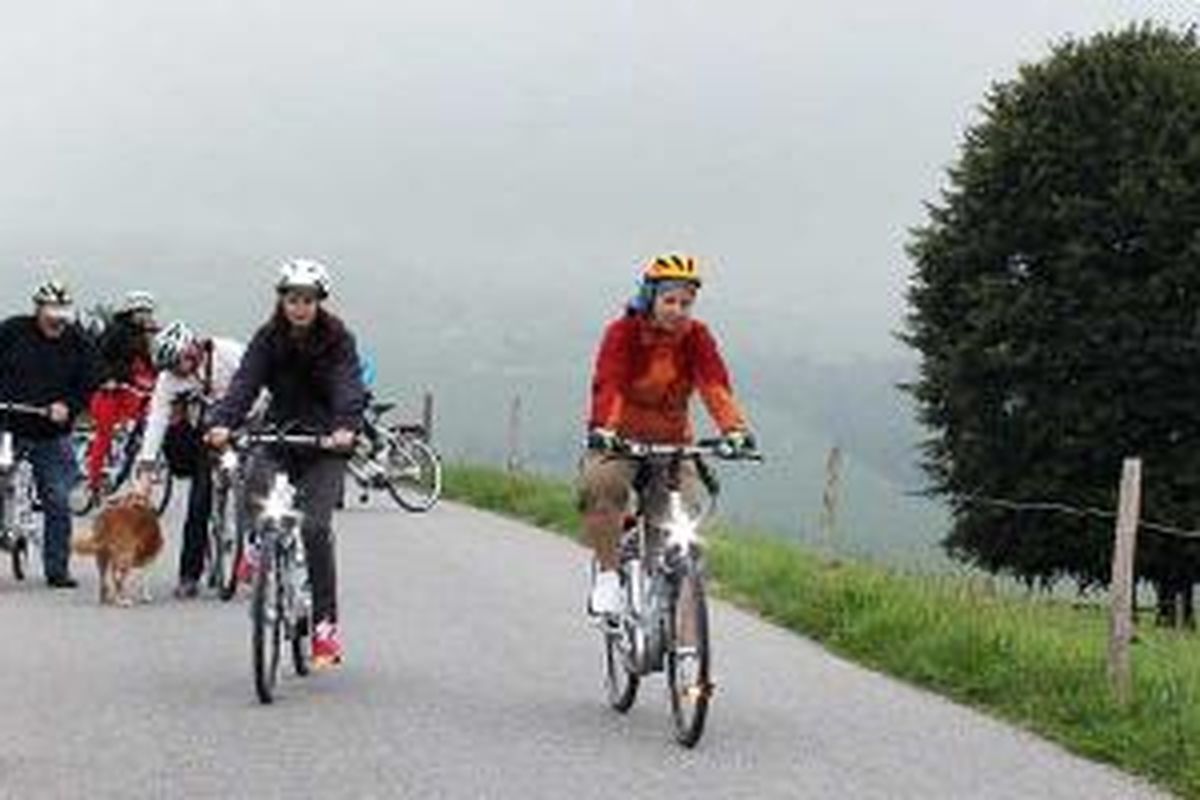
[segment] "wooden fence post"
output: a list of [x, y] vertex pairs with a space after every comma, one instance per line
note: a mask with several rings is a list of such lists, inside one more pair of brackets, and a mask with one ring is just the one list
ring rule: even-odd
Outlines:
[[510, 410], [508, 429], [508, 455], [506, 463], [506, 467], [509, 472], [514, 472], [519, 470], [521, 466], [520, 447], [520, 429], [522, 401], [519, 394], [513, 398]]
[[424, 434], [424, 438], [427, 443], [431, 443], [433, 438], [434, 410], [434, 400], [432, 391], [426, 391], [423, 396], [422, 415], [422, 427]]
[[828, 556], [835, 556], [838, 550], [837, 537], [837, 510], [842, 456], [840, 446], [834, 445], [829, 452], [826, 464], [826, 477], [822, 500], [822, 508], [819, 523], [819, 530], [821, 545], [827, 552]]
[[1140, 514], [1141, 472], [1141, 458], [1127, 458], [1123, 462], [1110, 591], [1111, 595], [1111, 619], [1108, 655], [1108, 675], [1115, 700], [1122, 708], [1130, 702], [1132, 690], [1132, 670], [1130, 649], [1133, 633], [1133, 609], [1134, 567], [1137, 531]]

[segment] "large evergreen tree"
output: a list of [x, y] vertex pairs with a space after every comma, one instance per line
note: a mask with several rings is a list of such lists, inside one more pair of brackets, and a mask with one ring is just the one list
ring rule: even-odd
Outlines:
[[[984, 103], [982, 121], [969, 130], [940, 202], [928, 205], [929, 222], [915, 231], [909, 248], [915, 267], [909, 291], [910, 312], [903, 338], [922, 354], [919, 378], [910, 387], [931, 437], [925, 444], [925, 464], [932, 490], [951, 501], [955, 525], [944, 543], [952, 554], [994, 572], [1009, 572], [1034, 583], [1069, 576], [1086, 585], [1106, 581], [1112, 542], [1112, 521], [1059, 514], [1019, 512], [977, 502], [978, 498], [1053, 499], [1079, 506], [1114, 508], [1121, 458], [1135, 454], [1144, 457], [1144, 517], [1200, 528], [1200, 51], [1195, 33], [1144, 25], [1058, 45], [1045, 61], [1023, 67], [1015, 80], [995, 86]], [[1169, 599], [1200, 579], [1200, 546], [1144, 532], [1139, 540], [1137, 570]]]

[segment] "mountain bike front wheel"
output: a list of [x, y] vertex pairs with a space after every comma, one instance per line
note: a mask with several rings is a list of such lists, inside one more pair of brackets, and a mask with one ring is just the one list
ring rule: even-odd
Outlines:
[[23, 581], [27, 575], [26, 568], [28, 561], [28, 539], [20, 537], [13, 541], [11, 548], [11, 565], [14, 578], [19, 581]]
[[297, 676], [305, 676], [309, 674], [311, 667], [312, 639], [312, 625], [310, 617], [306, 614], [298, 616], [293, 622], [289, 633], [293, 666]]
[[222, 600], [228, 601], [237, 593], [237, 566], [243, 555], [244, 543], [244, 534], [237, 521], [236, 499], [228, 489], [220, 489], [215, 494], [209, 529], [210, 553], [210, 585], [216, 588]]
[[616, 630], [606, 630], [604, 635], [605, 655], [605, 676], [608, 702], [613, 709], [621, 713], [627, 712], [633, 705], [636, 700], [640, 679], [637, 673], [630, 669], [626, 650], [623, 646], [624, 632]]
[[707, 607], [702, 573], [698, 564], [691, 564], [678, 578], [670, 601], [669, 610], [666, 670], [671, 708], [677, 742], [686, 747], [694, 747], [703, 733], [712, 687], [710, 676], [710, 655]]
[[89, 485], [86, 474], [87, 453], [93, 433], [92, 428], [80, 428], [74, 430], [71, 435], [71, 445], [76, 464], [76, 476], [68, 495], [68, 505], [72, 513], [76, 516], [83, 516], [90, 512], [95, 504], [96, 498]]
[[164, 467], [160, 475], [152, 482], [150, 502], [155, 511], [157, 516], [161, 517], [169, 506], [172, 495], [174, 480], [170, 470]]
[[260, 553], [260, 561], [254, 580], [251, 602], [252, 634], [252, 657], [256, 692], [261, 703], [268, 704], [273, 701], [278, 674], [283, 624], [282, 584], [279, 559], [272, 548], [265, 541]]

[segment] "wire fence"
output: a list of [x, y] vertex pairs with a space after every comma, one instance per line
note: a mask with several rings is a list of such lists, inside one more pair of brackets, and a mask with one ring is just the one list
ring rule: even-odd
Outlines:
[[[954, 501], [977, 505], [983, 505], [1017, 511], [1046, 512], [1054, 512], [1080, 517], [1089, 517], [1115, 521], [1119, 515], [1116, 511], [1092, 506], [1075, 506], [1068, 503], [1056, 501], [1023, 501], [979, 495], [957, 496]], [[1148, 520], [1140, 519], [1138, 523], [1138, 529], [1182, 539], [1200, 540], [1200, 531]]]

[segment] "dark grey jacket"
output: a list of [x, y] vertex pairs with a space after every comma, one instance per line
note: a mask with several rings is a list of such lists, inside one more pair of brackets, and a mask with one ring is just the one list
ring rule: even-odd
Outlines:
[[[60, 338], [50, 339], [38, 329], [34, 316], [23, 315], [10, 318], [0, 323], [0, 400], [43, 406], [62, 401], [69, 407], [72, 419], [85, 407], [95, 384], [96, 356], [94, 348], [75, 326], [68, 327]], [[9, 428], [19, 435], [35, 438], [50, 438], [64, 434], [70, 429], [43, 419], [14, 415], [7, 420]]]
[[227, 392], [211, 416], [211, 425], [233, 428], [240, 427], [263, 387], [271, 394], [266, 418], [273, 423], [294, 425], [301, 430], [323, 434], [341, 428], [358, 431], [367, 395], [362, 380], [354, 337], [338, 318], [321, 309], [312, 329], [301, 336], [295, 336], [280, 313], [259, 329], [249, 344]]

